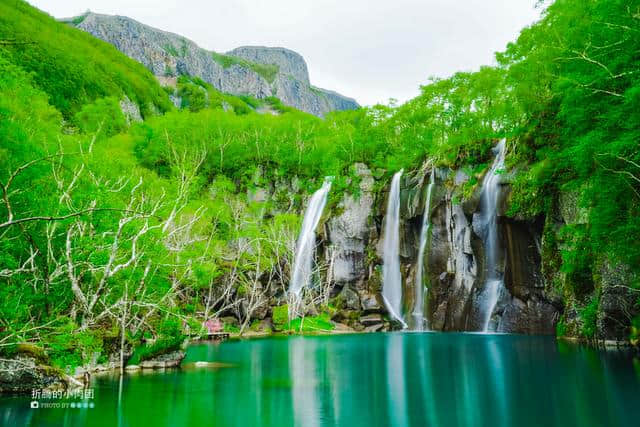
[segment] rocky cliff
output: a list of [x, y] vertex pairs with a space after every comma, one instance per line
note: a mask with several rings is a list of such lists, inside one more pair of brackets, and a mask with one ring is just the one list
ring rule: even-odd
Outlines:
[[[428, 175], [423, 170], [405, 173], [401, 181], [401, 198], [400, 253], [403, 279], [404, 311], [409, 312], [413, 305], [415, 267], [418, 254], [419, 238], [423, 215], [429, 215], [432, 226], [431, 243], [427, 251], [425, 262], [428, 286], [427, 316], [430, 329], [448, 331], [473, 331], [481, 329], [477, 300], [481, 295], [485, 281], [484, 250], [481, 240], [473, 226], [478, 207], [479, 187], [468, 200], [461, 203], [458, 192], [469, 178], [462, 173], [445, 169], [437, 169], [430, 213], [424, 211]], [[361, 179], [361, 191], [358, 200], [347, 194], [336, 210], [340, 213], [325, 222], [325, 262], [331, 263], [334, 294], [344, 300], [342, 312], [338, 314], [338, 320], [355, 318], [353, 311], [367, 317], [373, 313], [384, 314], [385, 310], [380, 297], [381, 245], [382, 228], [387, 196], [385, 190], [377, 194], [371, 193], [375, 186], [371, 173], [364, 165], [356, 165]], [[539, 334], [553, 334], [563, 308], [562, 304], [546, 286], [541, 271], [541, 225], [535, 221], [520, 221], [507, 217], [502, 211], [498, 220], [504, 256], [501, 262], [505, 278], [505, 285], [492, 319], [496, 332]], [[508, 195], [508, 184], [504, 184], [503, 197]]]
[[[443, 168], [435, 169], [430, 212], [424, 212], [430, 166], [426, 165], [419, 170], [404, 172], [400, 187], [400, 256], [403, 285], [403, 312], [408, 313], [413, 309], [414, 281], [423, 216], [427, 214], [432, 225], [430, 242], [425, 257], [425, 284], [428, 289], [425, 314], [430, 329], [442, 331], [481, 331], [483, 323], [481, 309], [487, 272], [485, 248], [477, 226], [482, 188], [480, 184], [472, 185], [471, 178], [462, 172]], [[558, 207], [556, 217], [519, 218], [508, 215], [512, 189], [512, 174], [504, 174], [500, 177], [497, 222], [501, 256], [497, 263], [505, 282], [490, 320], [491, 330], [504, 333], [555, 334], [557, 330], [567, 337], [580, 337], [585, 318], [579, 315], [591, 297], [576, 300], [563, 294], [564, 282], [570, 279], [558, 267], [557, 258], [561, 256], [561, 229], [564, 225], [579, 223], [584, 217], [573, 198], [565, 194], [555, 201]], [[382, 245], [383, 227], [388, 195], [388, 182], [377, 180], [365, 164], [355, 164], [359, 188], [357, 196], [345, 193], [339, 203], [328, 207], [318, 231], [317, 262], [328, 267], [321, 283], [328, 283], [331, 289], [331, 305], [337, 309], [332, 319], [360, 330], [374, 331], [400, 327], [389, 320], [381, 297]], [[637, 314], [636, 297], [627, 285], [629, 281], [627, 268], [604, 262], [600, 270], [594, 273], [593, 286], [599, 296], [595, 310], [595, 339], [601, 341], [626, 341], [629, 336], [631, 318]], [[483, 177], [475, 177], [474, 182], [481, 182]], [[275, 304], [287, 303], [283, 298]]]
[[330, 111], [354, 109], [358, 108], [357, 101], [334, 92], [314, 87], [310, 84], [307, 66], [301, 55], [285, 48], [255, 47], [251, 46], [237, 48], [225, 54], [214, 53], [201, 48], [193, 42], [181, 36], [153, 28], [126, 17], [95, 14], [90, 12], [67, 21], [78, 28], [112, 44], [126, 55], [142, 63], [158, 77], [185, 75], [200, 77], [220, 91], [236, 95], [250, 95], [260, 99], [275, 95], [285, 104], [321, 117]]

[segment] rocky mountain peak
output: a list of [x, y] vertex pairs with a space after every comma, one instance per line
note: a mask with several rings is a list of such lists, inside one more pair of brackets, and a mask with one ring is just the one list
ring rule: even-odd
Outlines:
[[303, 57], [298, 53], [288, 49], [280, 47], [248, 46], [241, 46], [226, 53], [228, 55], [244, 59], [256, 63], [267, 65], [277, 65], [282, 73], [291, 75], [296, 79], [307, 84], [310, 84], [307, 64]]
[[148, 26], [124, 16], [104, 15], [90, 12], [64, 21], [111, 44], [128, 56], [140, 62], [160, 78], [184, 75], [200, 77], [220, 91], [236, 95], [250, 95], [258, 98], [277, 97], [285, 104], [318, 116], [323, 116], [330, 111], [354, 109], [359, 107], [356, 101], [332, 91], [317, 88], [310, 84], [307, 64], [301, 55], [288, 49], [279, 47], [245, 46], [234, 49], [224, 54], [209, 51], [199, 47], [196, 43], [184, 37]]

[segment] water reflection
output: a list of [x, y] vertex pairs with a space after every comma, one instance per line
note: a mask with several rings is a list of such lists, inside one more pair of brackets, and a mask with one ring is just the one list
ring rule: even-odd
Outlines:
[[226, 343], [219, 346], [202, 345], [190, 348], [187, 361], [208, 360], [235, 364], [233, 368], [172, 371], [161, 374], [103, 378], [95, 381], [96, 392], [95, 409], [30, 411], [27, 399], [5, 399], [0, 402], [0, 425], [75, 425], [250, 426], [500, 426], [633, 425], [640, 416], [640, 379], [635, 374], [631, 356], [617, 352], [605, 352], [557, 343], [553, 338], [495, 335], [426, 333], [393, 333], [328, 337], [290, 337]]
[[407, 401], [405, 379], [405, 355], [404, 351], [405, 347], [402, 341], [403, 336], [399, 334], [390, 335], [386, 347], [387, 359], [386, 357], [387, 386], [388, 394], [394, 398], [387, 399], [388, 407], [388, 425], [396, 425], [401, 426], [408, 425], [407, 418]]
[[315, 359], [316, 355], [317, 341], [306, 342], [301, 339], [291, 339], [289, 342], [289, 372], [292, 383], [291, 392], [295, 425], [304, 425], [310, 427], [315, 427], [320, 425], [320, 412], [318, 407], [319, 401], [317, 394], [318, 386], [316, 361]]

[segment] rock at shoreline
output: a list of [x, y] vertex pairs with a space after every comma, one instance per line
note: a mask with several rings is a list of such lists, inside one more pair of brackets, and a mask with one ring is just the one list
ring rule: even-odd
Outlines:
[[140, 362], [140, 369], [161, 369], [178, 367], [184, 358], [186, 354], [182, 351], [175, 351], [173, 352], [164, 354], [151, 359]]
[[46, 389], [55, 390], [67, 389], [72, 385], [64, 373], [57, 369], [43, 364], [34, 357], [20, 354], [16, 357], [11, 359], [0, 359], [0, 393], [6, 393], [25, 394], [30, 393], [34, 390], [42, 390]]

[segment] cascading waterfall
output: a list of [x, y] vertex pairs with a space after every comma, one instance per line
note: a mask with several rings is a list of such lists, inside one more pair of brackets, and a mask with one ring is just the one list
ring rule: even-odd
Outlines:
[[331, 186], [331, 179], [326, 177], [322, 187], [313, 194], [305, 212], [302, 227], [297, 243], [293, 267], [293, 272], [289, 290], [290, 295], [297, 300], [303, 288], [309, 285], [312, 275], [312, 269], [315, 250], [316, 235], [315, 231], [323, 212]]
[[416, 268], [415, 279], [415, 301], [414, 308], [412, 312], [413, 324], [413, 329], [419, 331], [424, 330], [427, 321], [424, 315], [424, 295], [428, 289], [424, 285], [423, 281], [424, 267], [424, 259], [428, 241], [430, 240], [431, 226], [430, 213], [431, 209], [432, 193], [435, 182], [435, 169], [432, 169], [426, 195], [424, 212], [422, 221], [420, 237], [419, 250]]
[[400, 180], [403, 170], [399, 170], [393, 177], [391, 184], [385, 222], [385, 228], [383, 246], [383, 287], [382, 294], [384, 302], [391, 316], [400, 322], [405, 329], [407, 327], [402, 315], [402, 281], [400, 269], [399, 248], [400, 194]]
[[504, 275], [499, 266], [501, 254], [500, 244], [498, 240], [497, 215], [500, 176], [497, 172], [504, 168], [505, 152], [505, 140], [501, 140], [494, 150], [497, 154], [491, 168], [483, 180], [480, 204], [480, 212], [478, 216], [478, 227], [484, 244], [486, 269], [486, 280], [480, 300], [481, 307], [481, 313], [484, 317], [482, 331], [487, 333], [493, 311], [498, 301], [500, 291], [504, 286]]

